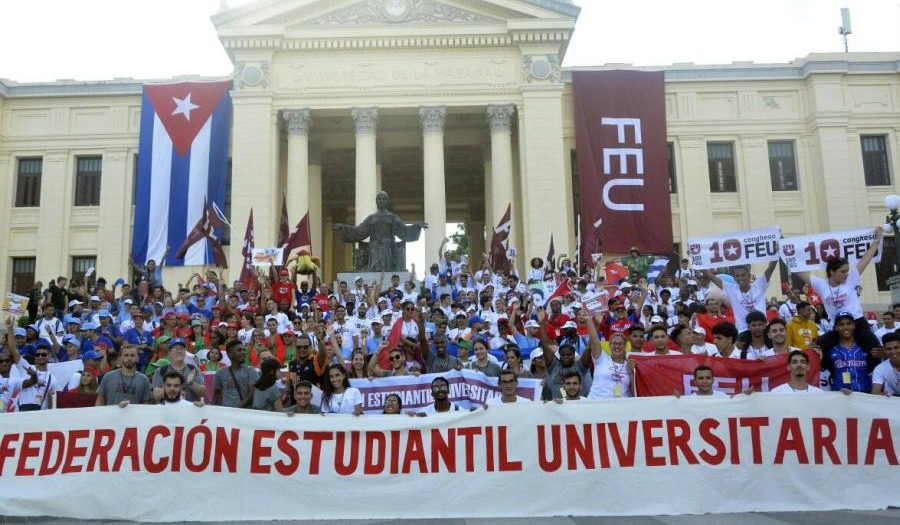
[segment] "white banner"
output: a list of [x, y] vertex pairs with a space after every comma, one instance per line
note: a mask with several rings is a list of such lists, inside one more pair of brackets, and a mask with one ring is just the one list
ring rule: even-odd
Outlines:
[[[798, 272], [825, 269], [828, 259], [836, 256], [847, 259], [851, 265], [856, 265], [875, 240], [875, 228], [866, 228], [861, 229], [826, 233], [787, 238], [780, 241], [780, 256], [790, 272]], [[883, 243], [883, 239], [872, 262], [880, 262]]]
[[283, 254], [283, 248], [276, 248], [254, 248], [252, 252], [252, 266], [261, 267], [267, 268], [273, 265], [278, 266], [282, 266]]
[[[900, 475], [896, 448], [900, 419], [895, 400], [862, 394], [812, 396], [760, 394], [730, 398], [666, 397], [556, 403], [521, 403], [427, 417], [389, 416], [299, 416], [208, 406], [140, 406], [87, 408], [0, 415], [0, 516], [53, 516], [96, 520], [171, 521], [273, 520], [301, 516], [305, 519], [390, 519], [688, 514], [883, 508], [900, 505]], [[172, 505], [175, 496], [196, 493], [200, 482], [207, 489], [199, 499]], [[502, 497], [495, 492], [500, 486], [514, 487], [514, 497]], [[678, 488], [674, 490], [648, 490], [649, 486]]]
[[756, 230], [728, 233], [705, 237], [694, 237], [689, 239], [689, 254], [691, 266], [696, 269], [712, 269], [716, 268], [773, 261], [779, 258], [778, 245], [781, 234], [780, 227], [772, 227]]
[[[498, 378], [486, 376], [480, 372], [469, 370], [453, 371], [444, 373], [380, 378], [376, 379], [350, 379], [351, 386], [358, 388], [363, 396], [363, 407], [365, 414], [382, 413], [384, 400], [389, 394], [398, 394], [401, 399], [402, 412], [417, 412], [434, 402], [431, 393], [431, 382], [436, 377], [444, 377], [450, 384], [449, 400], [464, 409], [483, 406], [488, 399], [499, 396]], [[542, 388], [541, 380], [522, 378], [518, 380], [517, 395], [536, 401], [540, 401]]]

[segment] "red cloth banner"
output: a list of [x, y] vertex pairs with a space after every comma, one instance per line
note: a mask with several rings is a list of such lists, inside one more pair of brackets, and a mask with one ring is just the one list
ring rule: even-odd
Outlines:
[[[787, 369], [788, 354], [782, 354], [763, 360], [757, 360], [710, 357], [704, 355], [660, 356], [639, 354], [628, 356], [636, 361], [635, 378], [636, 395], [640, 397], [671, 395], [675, 392], [690, 394], [697, 390], [693, 382], [693, 370], [702, 364], [712, 368], [714, 377], [713, 389], [728, 394], [740, 393], [749, 386], [753, 386], [757, 392], [766, 392], [789, 381], [790, 375]], [[807, 352], [809, 359], [809, 368], [806, 381], [813, 386], [819, 386], [820, 358], [815, 352]]]
[[622, 71], [575, 71], [573, 75], [576, 127], [576, 140], [580, 187], [581, 231], [581, 261], [588, 261], [601, 240], [603, 252], [627, 253], [632, 245], [638, 245], [642, 253], [670, 253], [673, 246], [666, 140], [664, 72]]

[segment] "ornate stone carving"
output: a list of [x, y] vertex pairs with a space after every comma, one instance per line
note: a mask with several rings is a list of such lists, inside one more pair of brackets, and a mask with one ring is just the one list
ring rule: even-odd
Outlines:
[[524, 79], [527, 83], [548, 82], [559, 83], [561, 80], [561, 70], [558, 58], [554, 55], [522, 55], [522, 66]]
[[486, 111], [488, 123], [492, 132], [501, 131], [511, 131], [512, 121], [512, 117], [515, 112], [515, 106], [511, 104], [504, 105], [488, 105]]
[[238, 62], [235, 68], [234, 77], [234, 82], [236, 89], [240, 90], [250, 88], [260, 88], [264, 89], [268, 87], [270, 83], [270, 71], [271, 67], [269, 62]]
[[290, 135], [308, 135], [309, 131], [312, 126], [312, 121], [310, 109], [304, 108], [302, 109], [286, 109], [281, 111], [282, 118], [284, 119], [286, 131]]
[[498, 20], [452, 6], [428, 0], [366, 0], [325, 14], [319, 17], [303, 22], [302, 25], [311, 26], [344, 26], [413, 23], [425, 24], [470, 23], [500, 22]]
[[419, 111], [422, 127], [424, 133], [443, 133], [446, 114], [446, 106], [431, 106], [429, 107], [420, 107]]
[[373, 134], [376, 132], [378, 123], [378, 109], [373, 107], [371, 108], [351, 108], [351, 114], [355, 124], [355, 130], [356, 134]]

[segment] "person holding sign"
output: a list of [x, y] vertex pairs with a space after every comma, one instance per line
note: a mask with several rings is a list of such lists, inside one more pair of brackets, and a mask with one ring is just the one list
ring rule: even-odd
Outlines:
[[[826, 266], [826, 279], [814, 276], [807, 272], [799, 272], [795, 273], [799, 278], [810, 284], [816, 293], [821, 298], [828, 317], [834, 321], [836, 327], [838, 312], [848, 312], [852, 315], [855, 325], [855, 340], [868, 351], [881, 347], [881, 343], [872, 331], [865, 317], [856, 289], [860, 284], [861, 275], [869, 265], [875, 255], [883, 237], [883, 228], [879, 225], [875, 230], [875, 239], [853, 268], [845, 258], [835, 257], [828, 259]], [[837, 343], [837, 330], [823, 336], [818, 343], [825, 352]]]
[[736, 283], [725, 281], [707, 270], [702, 271], [714, 284], [723, 290], [723, 294], [727, 299], [732, 309], [736, 325], [740, 335], [739, 339], [745, 346], [749, 341], [749, 335], [746, 317], [751, 311], [766, 312], [766, 292], [772, 275], [778, 264], [778, 260], [772, 260], [762, 275], [751, 284], [750, 266], [745, 265], [733, 267], [731, 273]]

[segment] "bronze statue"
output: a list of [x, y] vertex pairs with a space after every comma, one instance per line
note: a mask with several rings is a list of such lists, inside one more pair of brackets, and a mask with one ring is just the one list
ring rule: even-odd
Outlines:
[[[405, 258], [405, 243], [417, 241], [421, 231], [429, 226], [423, 222], [407, 225], [395, 214], [388, 210], [389, 200], [387, 193], [381, 190], [376, 197], [377, 211], [367, 217], [357, 226], [340, 223], [334, 224], [333, 229], [339, 232], [343, 242], [354, 242], [359, 244], [354, 254], [354, 271], [406, 271]], [[361, 242], [368, 237], [370, 242]], [[400, 242], [395, 242], [395, 237], [399, 238]]]

